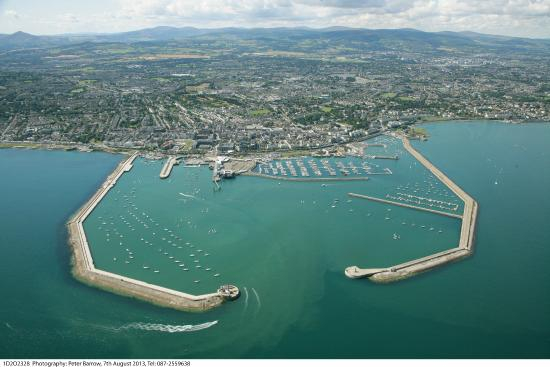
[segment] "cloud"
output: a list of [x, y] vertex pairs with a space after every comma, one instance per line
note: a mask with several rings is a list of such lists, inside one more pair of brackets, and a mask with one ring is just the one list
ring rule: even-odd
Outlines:
[[141, 19], [151, 24], [155, 22], [176, 25], [217, 26], [291, 26], [304, 25], [318, 27], [338, 25], [345, 26], [374, 28], [411, 27], [429, 30], [483, 30], [487, 32], [525, 35], [530, 34], [550, 36], [550, 0], [359, 0], [173, 0], [121, 0], [123, 13], [131, 19]]
[[[19, 17], [15, 10], [3, 10], [4, 24], [0, 24], [0, 30], [11, 30], [23, 26], [38, 33], [65, 32], [110, 32], [130, 30], [161, 25], [207, 27], [251, 27], [302, 26], [319, 27], [342, 26], [368, 28], [415, 28], [428, 31], [439, 31], [444, 30], [461, 31], [465, 30], [519, 36], [530, 36], [550, 38], [550, 0], [118, 0], [98, 2], [97, 11], [90, 11], [90, 7], [71, 6], [69, 14], [62, 10], [50, 16], [45, 2], [32, 2], [38, 4]], [[65, 8], [60, 6], [67, 0], [48, 0], [52, 7]]]
[[4, 13], [5, 16], [9, 18], [15, 19], [19, 19], [19, 14], [14, 10], [6, 10]]
[[195, 16], [200, 16], [204, 19], [219, 18], [234, 16], [241, 19], [271, 12], [287, 17], [290, 22], [293, 17], [301, 12], [311, 12], [311, 19], [319, 15], [328, 17], [341, 14], [354, 14], [358, 16], [372, 14], [392, 14], [403, 17], [425, 16], [442, 17], [457, 17], [473, 15], [498, 15], [533, 16], [550, 16], [550, 0], [487, 0], [483, 1], [475, 0], [201, 0], [122, 0], [123, 10], [134, 16], [176, 16], [188, 18]]
[[59, 16], [59, 20], [64, 23], [78, 23], [80, 22], [80, 18], [76, 15], [72, 13], [64, 13]]

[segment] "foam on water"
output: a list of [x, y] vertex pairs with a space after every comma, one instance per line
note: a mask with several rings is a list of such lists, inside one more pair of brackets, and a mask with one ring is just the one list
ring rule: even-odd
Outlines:
[[217, 324], [219, 322], [217, 321], [208, 322], [200, 324], [194, 325], [171, 325], [151, 323], [147, 323], [137, 322], [128, 324], [117, 328], [112, 329], [117, 332], [127, 330], [159, 331], [160, 332], [175, 333], [188, 332], [192, 332], [201, 330], [206, 329]]
[[253, 292], [255, 295], [256, 299], [258, 303], [258, 312], [260, 308], [261, 310], [261, 302], [259, 296], [257, 292], [254, 288], [251, 288]]
[[245, 312], [248, 307], [248, 301], [249, 295], [248, 291], [246, 287], [244, 287], [245, 297], [245, 305], [244, 310]]

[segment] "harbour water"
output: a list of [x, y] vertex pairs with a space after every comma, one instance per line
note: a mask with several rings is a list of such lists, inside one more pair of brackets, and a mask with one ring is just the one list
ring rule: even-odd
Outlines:
[[382, 168], [389, 167], [393, 175], [371, 175], [369, 181], [319, 183], [277, 181], [252, 176], [223, 181], [221, 191], [213, 191], [209, 169], [176, 167], [167, 181], [157, 177], [163, 163], [138, 160], [85, 223], [97, 267], [191, 293], [211, 292], [225, 282], [239, 285], [242, 298], [203, 314], [190, 314], [164, 309], [83, 286], [71, 278], [63, 223], [91, 195], [121, 157], [97, 153], [0, 150], [1, 194], [0, 252], [7, 261], [2, 268], [2, 294], [9, 296], [0, 308], [0, 357], [163, 357], [170, 358], [271, 357], [308, 358], [351, 357], [548, 357], [550, 353], [550, 269], [545, 265], [550, 258], [550, 235], [544, 228], [550, 216], [550, 170], [550, 124], [513, 125], [491, 122], [463, 122], [426, 125], [431, 135], [429, 142], [414, 142], [415, 147], [479, 202], [480, 209], [474, 257], [399, 283], [384, 285], [344, 277], [345, 266], [383, 267], [457, 245], [459, 224], [457, 219], [347, 197], [348, 191], [381, 197], [399, 192], [434, 194], [452, 200], [411, 157], [400, 151], [400, 160], [375, 160]]
[[[384, 196], [395, 192], [422, 197], [432, 197], [458, 204], [460, 200], [403, 150], [399, 150], [401, 160], [388, 162], [398, 174], [375, 178], [369, 181], [321, 183], [317, 182], [276, 182], [255, 176], [223, 181], [221, 192], [214, 189], [208, 167], [174, 169], [168, 180], [160, 180], [158, 174], [163, 162], [137, 159], [131, 172], [125, 173], [84, 224], [96, 266], [101, 269], [192, 294], [212, 293], [221, 285], [230, 283], [242, 286], [258, 281], [257, 274], [266, 272], [262, 268], [270, 269], [271, 274], [288, 273], [300, 278], [310, 278], [301, 272], [302, 264], [324, 261], [322, 253], [330, 253], [328, 266], [337, 271], [354, 264], [370, 267], [388, 266], [457, 246], [460, 225], [459, 220], [361, 200], [349, 197], [349, 191]], [[392, 143], [394, 150], [399, 146], [398, 139], [384, 137], [376, 139]], [[258, 288], [275, 289], [270, 279]], [[336, 167], [343, 160], [330, 158], [329, 163]]]

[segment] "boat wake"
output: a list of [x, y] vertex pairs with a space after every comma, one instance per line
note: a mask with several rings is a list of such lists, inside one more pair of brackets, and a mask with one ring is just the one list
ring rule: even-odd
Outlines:
[[172, 325], [149, 323], [142, 323], [140, 322], [127, 324], [117, 328], [113, 328], [112, 330], [118, 332], [128, 330], [133, 330], [154, 331], [171, 333], [192, 332], [201, 330], [209, 328], [215, 325], [219, 322], [217, 320], [210, 322], [194, 325]]
[[189, 194], [185, 194], [180, 192], [179, 195], [186, 197], [187, 198], [196, 199], [198, 198], [193, 195]]
[[246, 311], [248, 307], [248, 301], [249, 295], [248, 291], [246, 287], [244, 287], [245, 297], [245, 304], [244, 311]]
[[254, 288], [251, 288], [251, 289], [253, 292], [255, 296], [258, 303], [258, 310], [257, 310], [258, 312], [261, 308], [261, 303], [260, 298], [257, 292]]

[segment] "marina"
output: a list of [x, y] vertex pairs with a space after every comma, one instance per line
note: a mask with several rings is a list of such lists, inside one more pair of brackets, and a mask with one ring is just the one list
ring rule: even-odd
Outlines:
[[367, 175], [390, 175], [394, 173], [387, 167], [381, 167], [366, 160], [351, 157], [343, 158], [327, 158], [321, 159], [309, 157], [304, 158], [298, 158], [282, 160], [274, 160], [267, 162], [258, 162], [257, 167], [253, 170], [246, 172], [246, 175], [276, 179], [295, 181], [313, 182], [320, 181], [354, 181], [352, 180], [364, 181], [368, 180]]
[[424, 211], [430, 212], [436, 214], [462, 219], [462, 215], [454, 214], [450, 213], [436, 210], [408, 204], [379, 198], [371, 197], [370, 196], [353, 193], [349, 193], [349, 196], [352, 197], [360, 198], [384, 203], [404, 207]]

